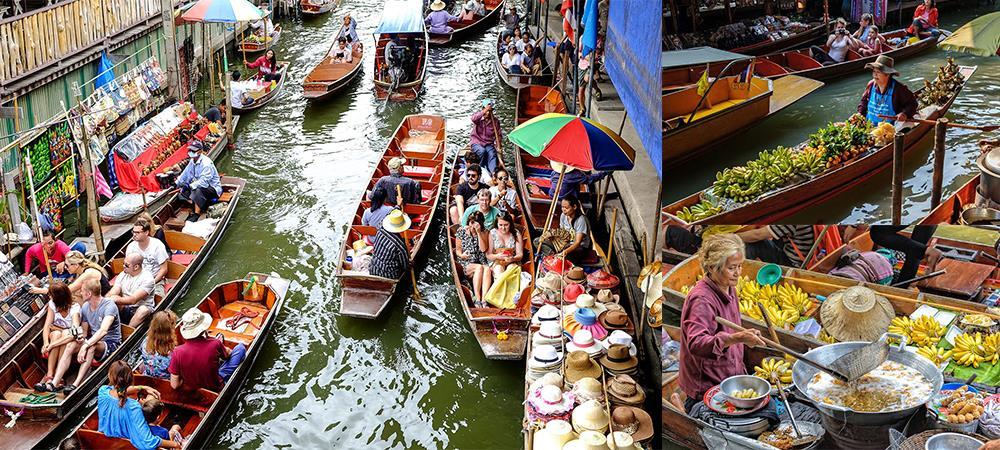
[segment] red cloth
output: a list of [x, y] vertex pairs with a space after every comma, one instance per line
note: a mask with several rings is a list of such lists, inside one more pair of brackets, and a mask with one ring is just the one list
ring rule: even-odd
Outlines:
[[700, 400], [706, 391], [730, 376], [746, 374], [746, 368], [743, 360], [744, 352], [744, 344], [735, 344], [724, 348], [724, 339], [733, 334], [714, 320], [717, 315], [736, 324], [741, 323], [738, 301], [735, 290], [731, 288], [729, 293], [725, 294], [706, 277], [696, 283], [688, 295], [682, 308], [681, 319], [681, 339], [679, 384], [681, 388], [689, 398]]
[[224, 346], [221, 340], [211, 338], [199, 337], [193, 339], [189, 339], [183, 344], [175, 348], [168, 367], [168, 372], [172, 375], [177, 375], [181, 377], [185, 390], [192, 390], [203, 388], [217, 392], [223, 387], [223, 381], [218, 372], [222, 360], [226, 358]]
[[[155, 170], [144, 176], [139, 166], [145, 166], [155, 158], [156, 152], [151, 148], [145, 151], [133, 161], [126, 161], [114, 152], [115, 168], [119, 185], [124, 192], [133, 193], [141, 193], [144, 187], [146, 192], [157, 192], [161, 190], [155, 176], [171, 166], [184, 161], [187, 157], [188, 144], [184, 144], [167, 157]], [[194, 135], [199, 140], [203, 140], [208, 134], [208, 128], [204, 127]]]

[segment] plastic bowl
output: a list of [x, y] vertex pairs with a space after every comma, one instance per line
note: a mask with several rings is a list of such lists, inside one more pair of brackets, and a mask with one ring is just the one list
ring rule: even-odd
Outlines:
[[977, 450], [982, 446], [982, 442], [970, 436], [958, 433], [950, 433], [946, 432], [937, 434], [930, 437], [925, 444], [925, 450]]
[[[752, 408], [759, 404], [762, 400], [770, 394], [771, 386], [769, 382], [760, 377], [749, 375], [737, 375], [725, 379], [720, 385], [720, 390], [725, 396], [728, 401], [737, 407], [747, 409]], [[753, 398], [736, 398], [731, 394], [736, 392], [748, 388], [754, 389], [759, 395]]]
[[778, 282], [782, 277], [782, 268], [776, 264], [770, 263], [761, 267], [756, 274], [756, 281], [762, 285], [772, 285]]

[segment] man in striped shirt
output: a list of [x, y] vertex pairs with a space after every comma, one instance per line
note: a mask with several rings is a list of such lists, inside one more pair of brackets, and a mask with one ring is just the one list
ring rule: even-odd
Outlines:
[[759, 260], [765, 262], [788, 266], [800, 267], [803, 261], [815, 242], [816, 238], [812, 225], [770, 225], [738, 233], [737, 233], [746, 245], [746, 258]]

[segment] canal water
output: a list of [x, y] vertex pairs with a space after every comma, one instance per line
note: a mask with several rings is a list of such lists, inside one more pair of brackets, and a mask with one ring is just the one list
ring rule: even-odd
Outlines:
[[[231, 224], [207, 265], [200, 270], [188, 295], [173, 308], [180, 312], [193, 305], [216, 284], [245, 275], [248, 271], [275, 272], [293, 281], [286, 306], [236, 402], [225, 415], [210, 442], [222, 448], [518, 448], [522, 443], [523, 363], [487, 361], [469, 331], [453, 287], [443, 226], [432, 229], [424, 262], [418, 263], [418, 285], [423, 301], [399, 295], [377, 321], [338, 317], [341, 288], [334, 276], [341, 244], [372, 169], [392, 134], [404, 115], [422, 113], [446, 116], [449, 155], [468, 143], [471, 115], [484, 97], [498, 99], [497, 111], [505, 130], [512, 128], [515, 93], [499, 83], [492, 64], [496, 28], [455, 47], [431, 49], [425, 91], [418, 101], [388, 105], [382, 112], [372, 93], [373, 33], [381, 16], [382, 1], [345, 1], [331, 13], [315, 19], [281, 19], [284, 31], [276, 47], [278, 59], [291, 61], [284, 92], [272, 103], [241, 118], [236, 133], [236, 150], [219, 158], [219, 171], [250, 180]], [[328, 49], [346, 11], [358, 21], [358, 33], [366, 46], [364, 73], [337, 98], [324, 104], [310, 105], [302, 96], [301, 81]]]
[[[761, 150], [794, 145], [804, 141], [808, 135], [830, 122], [844, 120], [854, 112], [863, 90], [871, 75], [868, 71], [830, 82], [780, 113], [759, 123], [756, 127], [717, 147], [714, 154], [672, 171], [666, 175], [664, 200], [668, 204], [707, 187], [714, 181], [716, 172], [726, 167], [742, 164], [755, 157]], [[1000, 123], [1000, 57], [985, 58], [936, 49], [896, 63], [896, 67], [901, 73], [899, 79], [915, 90], [923, 85], [923, 78], [932, 79], [950, 54], [959, 65], [976, 65], [978, 69], [948, 112], [947, 118], [958, 123], [984, 125]], [[784, 220], [789, 223], [866, 223], [889, 222], [891, 218], [891, 169], [885, 171], [832, 201], [815, 206]], [[908, 153], [904, 166], [904, 184], [903, 223], [919, 221], [930, 210], [931, 184], [933, 164], [933, 132], [916, 152]], [[980, 153], [976, 141], [990, 136], [974, 131], [949, 128], [944, 169], [944, 197], [976, 175], [975, 157]], [[953, 30], [976, 17], [996, 10], [995, 6], [942, 10], [940, 22], [943, 28]], [[885, 29], [898, 29], [892, 25], [885, 25]]]

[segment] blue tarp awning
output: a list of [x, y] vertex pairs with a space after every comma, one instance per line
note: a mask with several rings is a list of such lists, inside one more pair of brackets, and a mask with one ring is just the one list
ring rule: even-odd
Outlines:
[[661, 68], [665, 69], [669, 68], [690, 66], [695, 65], [740, 59], [749, 58], [748, 56], [737, 53], [731, 52], [710, 47], [696, 47], [694, 48], [662, 52], [661, 57]]
[[380, 23], [374, 34], [397, 33], [424, 33], [423, 3], [422, 0], [387, 0], [385, 3]]
[[656, 54], [660, 52], [659, 39], [650, 39], [651, 36], [661, 36], [660, 16], [651, 11], [649, 0], [615, 0], [610, 3], [606, 44], [606, 68], [644, 147], [662, 180], [662, 129], [660, 119], [662, 115], [660, 69], [657, 65]]

